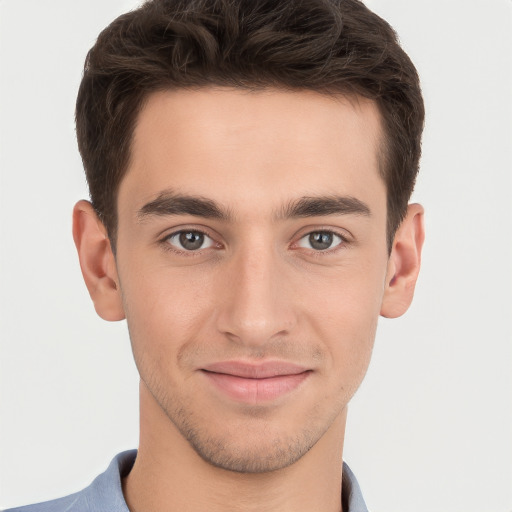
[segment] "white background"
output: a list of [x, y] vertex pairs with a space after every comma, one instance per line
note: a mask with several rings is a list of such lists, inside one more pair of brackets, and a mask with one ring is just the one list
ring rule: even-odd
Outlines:
[[[414, 199], [425, 205], [427, 236], [422, 273], [413, 307], [403, 319], [381, 321], [373, 360], [366, 380], [352, 403], [344, 456], [358, 477], [370, 510], [382, 512], [512, 512], [512, 97], [512, 2], [508, 0], [372, 0], [367, 3], [396, 28], [422, 77], [428, 113], [421, 173]], [[84, 57], [101, 29], [119, 14], [137, 5], [129, 0], [0, 0], [0, 245], [1, 249], [0, 298], [0, 507], [45, 500], [81, 489], [103, 470], [115, 453], [138, 444], [137, 380], [124, 323], [109, 324], [97, 319], [82, 281], [71, 237], [71, 210], [75, 201], [88, 195], [74, 136], [74, 103]]]

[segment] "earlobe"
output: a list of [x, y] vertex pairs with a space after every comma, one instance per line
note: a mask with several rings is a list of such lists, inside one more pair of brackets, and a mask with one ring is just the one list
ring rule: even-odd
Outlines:
[[394, 239], [392, 251], [389, 260], [385, 286], [385, 290], [381, 310], [381, 315], [388, 318], [397, 318], [406, 312], [412, 302], [415, 286], [420, 268], [421, 254], [424, 238], [424, 224], [423, 220], [424, 212], [423, 207], [418, 204], [411, 204], [408, 208], [407, 215], [398, 229]]
[[73, 237], [78, 253], [82, 274], [97, 313], [101, 317], [106, 320], [113, 321], [121, 320], [125, 318], [114, 255], [104, 226], [98, 217], [93, 207], [88, 201], [82, 200], [75, 205], [73, 212]]

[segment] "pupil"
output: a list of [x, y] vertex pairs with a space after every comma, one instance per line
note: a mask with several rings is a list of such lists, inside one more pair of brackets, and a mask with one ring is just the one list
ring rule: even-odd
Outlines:
[[182, 232], [179, 237], [180, 243], [185, 249], [190, 250], [195, 250], [200, 248], [203, 244], [204, 240], [204, 236], [202, 233], [194, 232]]
[[333, 237], [332, 233], [324, 232], [318, 232], [310, 234], [309, 239], [311, 245], [314, 249], [321, 250], [326, 250], [331, 246], [333, 241]]

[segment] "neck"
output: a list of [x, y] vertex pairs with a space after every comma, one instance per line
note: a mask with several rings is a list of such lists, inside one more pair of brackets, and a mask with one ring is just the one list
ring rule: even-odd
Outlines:
[[334, 422], [314, 446], [296, 462], [285, 468], [265, 473], [239, 473], [215, 467], [201, 459], [164, 413], [145, 387], [141, 384], [141, 418], [139, 451], [133, 468], [123, 482], [123, 490], [129, 509], [133, 512], [162, 512], [176, 509], [184, 512], [217, 511], [271, 512], [303, 512], [315, 510], [330, 512], [339, 512], [341, 508], [342, 456], [344, 431], [346, 418], [345, 410]]

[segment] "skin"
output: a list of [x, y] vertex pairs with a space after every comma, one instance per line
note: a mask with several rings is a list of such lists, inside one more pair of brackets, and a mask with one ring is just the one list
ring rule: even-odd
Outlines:
[[[127, 319], [134, 356], [140, 375], [141, 438], [137, 460], [123, 487], [127, 503], [133, 511], [270, 510], [274, 511], [341, 510], [341, 463], [347, 405], [364, 377], [371, 355], [379, 315], [395, 317], [404, 313], [412, 300], [423, 239], [422, 207], [412, 204], [396, 236], [390, 255], [386, 245], [386, 187], [378, 171], [381, 133], [380, 115], [374, 103], [361, 98], [329, 97], [317, 93], [270, 90], [255, 92], [219, 88], [155, 93], [140, 113], [134, 136], [131, 161], [118, 193], [118, 236], [115, 258], [104, 228], [88, 202], [80, 201], [74, 210], [74, 233], [84, 277], [98, 314], [108, 320]], [[289, 391], [270, 398], [250, 392], [243, 400], [233, 398], [214, 385], [207, 365], [235, 360], [247, 365], [281, 362], [299, 365], [305, 377]], [[213, 202], [223, 215], [213, 216], [208, 209], [190, 211], [190, 204], [176, 212], [177, 196]], [[326, 211], [325, 200], [333, 197], [357, 200], [356, 212], [347, 207]], [[290, 211], [302, 198], [313, 198], [318, 209], [309, 217]], [[199, 249], [180, 246], [180, 233], [199, 240]], [[330, 248], [320, 248], [309, 235], [323, 236]]]

